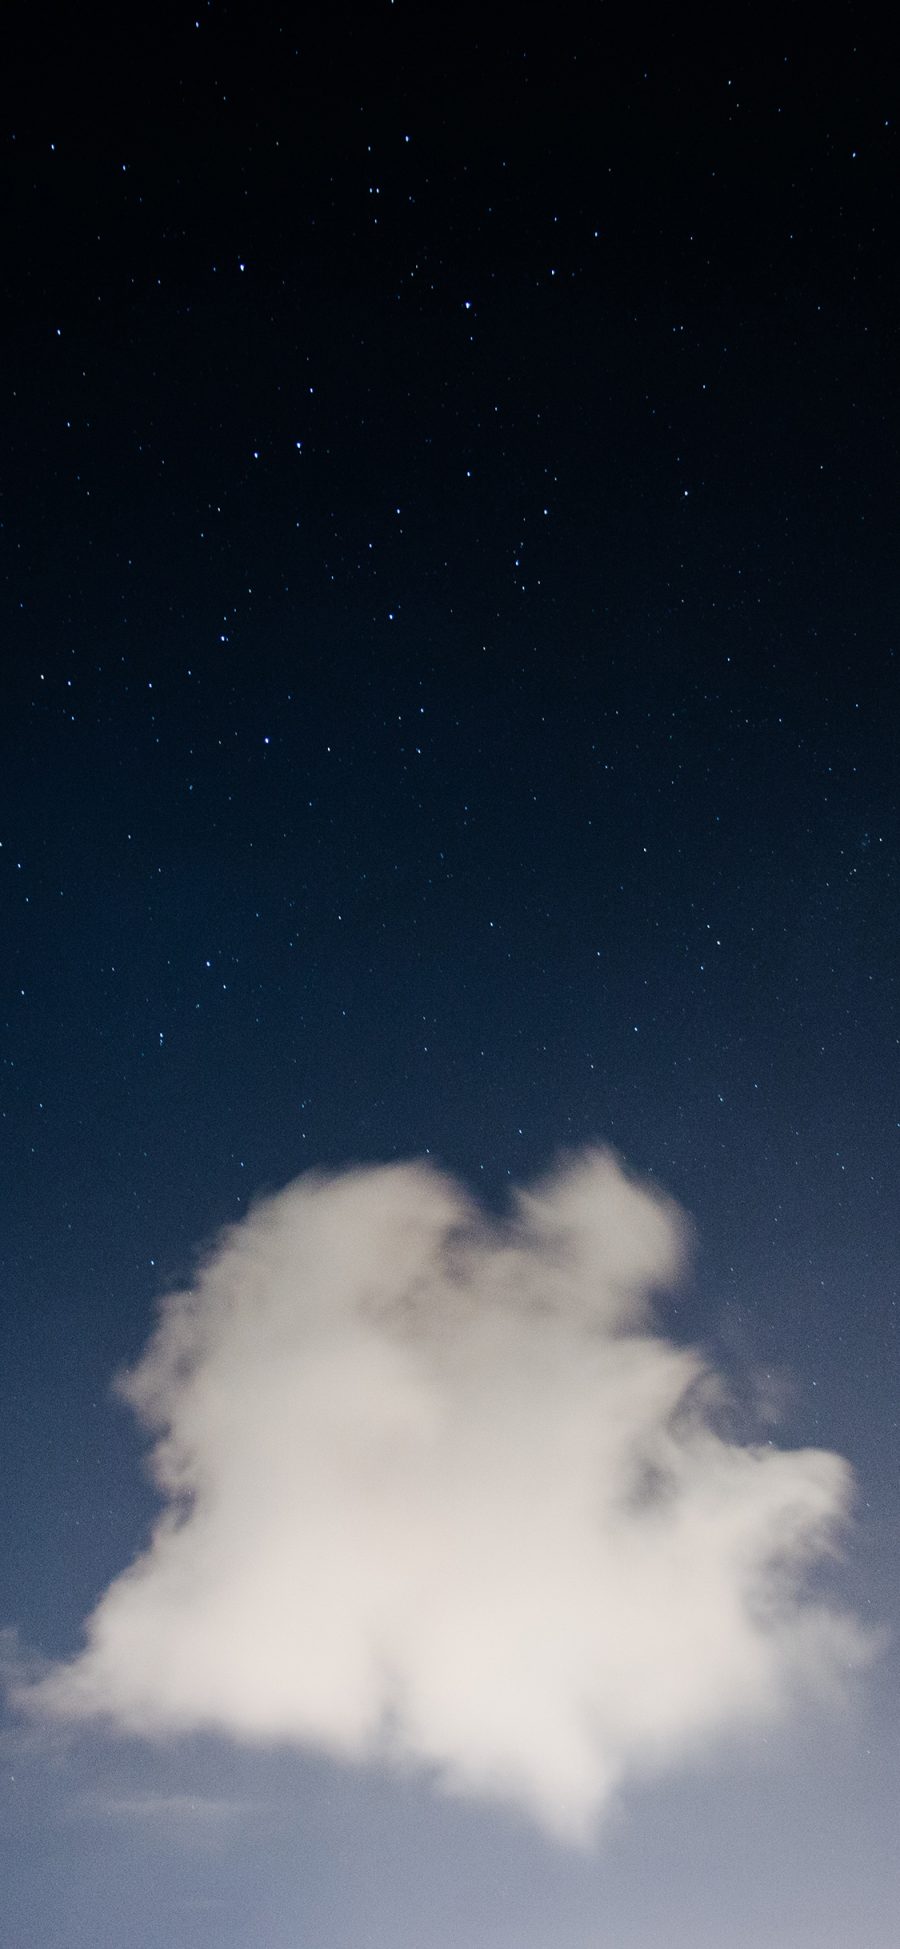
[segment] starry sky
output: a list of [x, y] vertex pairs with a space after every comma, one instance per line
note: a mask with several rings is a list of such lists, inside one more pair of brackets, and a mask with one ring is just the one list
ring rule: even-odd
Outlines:
[[[3, 1223], [0, 1616], [11, 1691], [2, 1726], [4, 1939], [17, 1949], [294, 1949], [645, 1949], [838, 1949], [852, 1939], [891, 1949], [900, 1890], [898, 1335], [900, 1056], [896, 579], [896, 96], [880, 44], [841, 9], [830, 38], [691, 35], [683, 20], [476, 8], [240, 6], [189, 8], [12, 12], [3, 73], [3, 708], [0, 714]], [[553, 1833], [505, 1797], [446, 1793], [421, 1768], [340, 1761], [312, 1741], [50, 1721], [21, 1700], [40, 1675], [71, 1668], [96, 1604], [146, 1546], [164, 1492], [147, 1471], [148, 1433], [112, 1383], [146, 1359], [161, 1294], [190, 1286], [199, 1255], [297, 1179], [415, 1187], [448, 1173], [500, 1239], [521, 1188], [600, 1146], [685, 1215], [686, 1263], [654, 1303], [667, 1348], [699, 1353], [727, 1389], [730, 1442], [842, 1456], [854, 1475], [851, 1519], [811, 1580], [869, 1642], [846, 1682], [779, 1718], [629, 1774], [587, 1847]]]

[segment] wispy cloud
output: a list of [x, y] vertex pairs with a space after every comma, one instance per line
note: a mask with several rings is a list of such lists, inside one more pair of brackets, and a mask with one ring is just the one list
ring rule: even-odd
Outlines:
[[175, 1825], [181, 1830], [196, 1825], [206, 1828], [218, 1828], [249, 1817], [259, 1810], [259, 1803], [250, 1800], [181, 1792], [124, 1792], [92, 1790], [79, 1793], [71, 1810], [79, 1817], [127, 1822], [131, 1824]]
[[516, 1199], [506, 1224], [489, 1223], [454, 1182], [421, 1164], [302, 1179], [259, 1206], [218, 1244], [191, 1288], [166, 1299], [156, 1334], [120, 1389], [154, 1435], [153, 1468], [166, 1503], [147, 1550], [108, 1589], [88, 1622], [84, 1652], [18, 1688], [21, 1701], [52, 1719], [100, 1718], [147, 1736], [214, 1727], [248, 1742], [294, 1742], [349, 1758], [420, 1764], [447, 1790], [515, 1801], [560, 1837], [586, 1838], [622, 1779], [672, 1763], [713, 1736], [779, 1715], [805, 1686], [832, 1685], [868, 1648], [855, 1621], [803, 1592], [805, 1574], [828, 1550], [849, 1503], [849, 1468], [835, 1454], [741, 1445], [722, 1432], [719, 1388], [700, 1354], [672, 1345], [654, 1320], [650, 1294], [678, 1276], [686, 1230], [676, 1207], [628, 1176], [608, 1152], [589, 1152]]

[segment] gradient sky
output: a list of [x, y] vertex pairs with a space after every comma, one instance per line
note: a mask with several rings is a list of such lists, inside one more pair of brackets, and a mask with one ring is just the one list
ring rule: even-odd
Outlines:
[[[630, 1949], [894, 1949], [900, 1900], [898, 1336], [900, 1065], [896, 583], [896, 129], [886, 54], [843, 10], [829, 41], [692, 37], [682, 22], [576, 26], [574, 10], [330, 8], [207, 5], [104, 21], [14, 8], [3, 60], [3, 709], [0, 713], [3, 1219], [0, 1621], [12, 1691], [1, 1723], [0, 1940], [18, 1949]], [[710, 1421], [728, 1452], [831, 1451], [853, 1470], [855, 1506], [833, 1562], [812, 1565], [809, 1601], [849, 1615], [877, 1651], [822, 1696], [632, 1765], [589, 1846], [572, 1845], [507, 1796], [448, 1796], [427, 1766], [346, 1760], [279, 1734], [242, 1742], [227, 1723], [141, 1731], [19, 1709], [24, 1678], [69, 1671], [96, 1603], [146, 1547], [161, 1496], [147, 1473], [148, 1434], [112, 1387], [123, 1368], [145, 1374], [160, 1295], [191, 1285], [199, 1253], [303, 1173], [361, 1167], [359, 1199], [382, 1197], [369, 1168], [426, 1159], [474, 1199], [498, 1254], [520, 1188], [604, 1145], [687, 1216], [687, 1265], [655, 1298], [652, 1345], [702, 1360], [731, 1390]], [[509, 1382], [501, 1457], [520, 1512], [516, 1453], [556, 1453], [539, 1410]], [[480, 1364], [467, 1355], [448, 1481], [468, 1481]], [[356, 1474], [341, 1533], [361, 1540], [389, 1506]], [[403, 1299], [404, 1220], [383, 1279], [392, 1306]], [[258, 1375], [249, 1474], [270, 1424]], [[367, 1265], [372, 1215], [354, 1205], [351, 1232]]]

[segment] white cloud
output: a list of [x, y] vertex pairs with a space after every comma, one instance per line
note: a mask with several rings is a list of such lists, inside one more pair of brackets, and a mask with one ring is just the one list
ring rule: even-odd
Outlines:
[[686, 1230], [675, 1206], [630, 1179], [608, 1153], [589, 1152], [525, 1194], [502, 1227], [478, 1214], [455, 1184], [422, 1164], [302, 1179], [259, 1206], [218, 1244], [190, 1290], [167, 1298], [156, 1334], [120, 1389], [156, 1437], [152, 1464], [166, 1503], [147, 1550], [108, 1588], [88, 1622], [85, 1650], [21, 1689], [30, 1709], [64, 1721], [98, 1717], [147, 1736], [214, 1727], [247, 1742], [294, 1742], [348, 1758], [421, 1764], [448, 1790], [512, 1800], [561, 1837], [586, 1838], [622, 1779], [670, 1763], [715, 1735], [779, 1715], [805, 1684], [830, 1684], [868, 1649], [854, 1622], [803, 1593], [803, 1573], [826, 1552], [849, 1499], [849, 1469], [835, 1454], [742, 1446], [721, 1433], [718, 1386], [699, 1354], [671, 1345], [654, 1322], [649, 1294], [678, 1275]]

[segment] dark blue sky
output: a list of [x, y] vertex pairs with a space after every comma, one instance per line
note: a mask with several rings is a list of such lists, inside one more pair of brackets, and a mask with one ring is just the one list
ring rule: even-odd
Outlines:
[[[140, 1549], [156, 1502], [141, 1470], [142, 1440], [109, 1384], [147, 1341], [157, 1297], [252, 1199], [309, 1169], [431, 1155], [494, 1207], [565, 1148], [606, 1141], [687, 1209], [697, 1233], [692, 1273], [665, 1310], [666, 1330], [725, 1368], [752, 1439], [764, 1390], [778, 1394], [780, 1443], [835, 1448], [857, 1471], [858, 1521], [836, 1581], [869, 1622], [897, 1623], [898, 1164], [900, 1160], [896, 572], [896, 133], [883, 51], [843, 14], [828, 44], [683, 42], [673, 26], [577, 28], [573, 15], [337, 7], [311, 27], [290, 8], [203, 5], [96, 24], [81, 14], [14, 23], [4, 84], [2, 923], [3, 1081], [2, 1620], [41, 1655], [71, 1655], [98, 1594]], [[888, 1649], [846, 1715], [635, 1793], [595, 1858], [572, 1858], [491, 1811], [434, 1804], [425, 1787], [217, 1746], [46, 1745], [9, 1718], [11, 1942], [19, 1946], [360, 1943], [672, 1944], [888, 1949], [898, 1890], [888, 1811], [897, 1793], [897, 1674]]]

